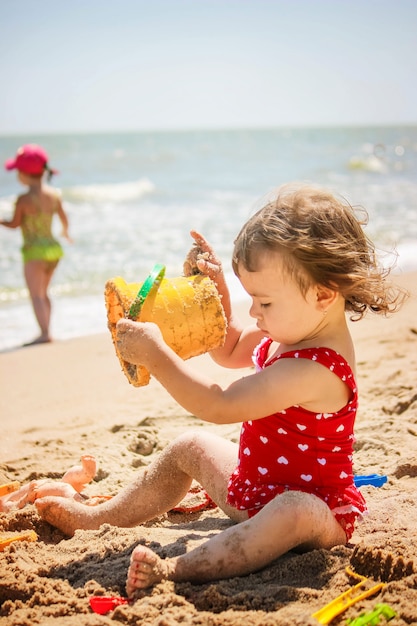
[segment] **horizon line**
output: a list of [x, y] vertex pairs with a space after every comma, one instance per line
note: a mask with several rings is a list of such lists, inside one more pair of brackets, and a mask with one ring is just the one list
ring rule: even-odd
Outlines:
[[30, 134], [42, 136], [63, 135], [123, 134], [136, 133], [140, 134], [151, 133], [195, 133], [202, 132], [251, 131], [299, 130], [297, 129], [325, 130], [345, 128], [388, 128], [411, 127], [417, 127], [417, 120], [412, 122], [388, 122], [324, 124], [307, 124], [266, 125], [258, 126], [252, 125], [242, 126], [182, 127], [163, 127], [120, 129], [98, 129], [90, 130], [84, 129], [62, 130], [45, 130], [7, 131], [0, 131], [0, 138], [19, 137]]

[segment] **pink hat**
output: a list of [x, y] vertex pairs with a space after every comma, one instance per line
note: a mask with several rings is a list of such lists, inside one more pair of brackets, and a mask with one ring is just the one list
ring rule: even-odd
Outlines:
[[5, 170], [11, 170], [16, 169], [26, 174], [37, 176], [42, 174], [46, 170], [52, 174], [57, 172], [48, 168], [48, 155], [40, 146], [33, 144], [29, 144], [21, 147], [18, 150], [15, 158], [7, 160], [5, 164]]

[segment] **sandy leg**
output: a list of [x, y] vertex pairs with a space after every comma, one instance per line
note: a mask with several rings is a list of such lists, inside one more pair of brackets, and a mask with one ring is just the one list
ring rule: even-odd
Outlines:
[[70, 536], [78, 529], [95, 530], [105, 523], [122, 527], [133, 527], [165, 513], [175, 507], [186, 495], [194, 479], [202, 485], [214, 502], [236, 521], [241, 521], [242, 515], [226, 503], [228, 479], [235, 466], [237, 457], [237, 445], [218, 436], [199, 431], [189, 431], [170, 443], [154, 461], [145, 469], [141, 471], [133, 482], [125, 487], [115, 496], [106, 502], [92, 507], [59, 497], [48, 497], [35, 500], [35, 505], [41, 517]]
[[[128, 594], [163, 580], [203, 582], [244, 575], [259, 570], [286, 552], [297, 547], [305, 549], [326, 548], [346, 543], [346, 535], [325, 503], [314, 495], [289, 490], [277, 496], [253, 517], [249, 519], [244, 511], [230, 511], [230, 517], [238, 523], [210, 538], [207, 542], [180, 556], [162, 559], [147, 548], [139, 545], [134, 551], [127, 581]], [[215, 502], [228, 514], [231, 507], [226, 503], [227, 481], [236, 459], [236, 445], [207, 432], [187, 432], [172, 442], [153, 463], [140, 473], [137, 479], [109, 501], [94, 507], [87, 506], [70, 499], [49, 496], [35, 501], [35, 505], [43, 518], [70, 536], [78, 529], [97, 529], [104, 523], [126, 527], [135, 526], [173, 508], [187, 493], [193, 476], [204, 487]]]
[[24, 273], [26, 282], [30, 295], [35, 316], [41, 331], [41, 335], [38, 338], [26, 345], [35, 345], [41, 343], [46, 343], [51, 341], [49, 330], [51, 315], [51, 302], [48, 293], [48, 288], [58, 262], [53, 263], [41, 260], [31, 260], [24, 263]]
[[262, 509], [258, 514], [217, 534], [201, 545], [182, 555], [162, 560], [149, 549], [139, 545], [133, 552], [127, 580], [127, 592], [132, 595], [135, 589], [143, 589], [165, 579], [176, 581], [204, 582], [248, 574], [261, 569], [283, 554], [296, 547], [305, 550], [317, 548], [328, 548], [346, 543], [346, 535], [325, 503], [315, 496], [300, 492], [286, 492], [279, 495]]

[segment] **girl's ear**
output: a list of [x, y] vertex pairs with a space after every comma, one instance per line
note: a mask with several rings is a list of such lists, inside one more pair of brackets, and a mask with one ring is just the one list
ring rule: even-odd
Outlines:
[[339, 295], [338, 291], [322, 285], [318, 285], [317, 288], [316, 295], [318, 308], [324, 313], [326, 313], [330, 306], [335, 302]]

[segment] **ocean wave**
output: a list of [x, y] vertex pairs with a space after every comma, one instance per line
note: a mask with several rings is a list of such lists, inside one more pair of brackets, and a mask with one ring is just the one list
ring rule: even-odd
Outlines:
[[0, 219], [10, 219], [12, 215], [13, 211], [14, 204], [16, 196], [12, 195], [9, 195], [0, 197]]
[[416, 241], [406, 241], [399, 243], [396, 247], [396, 257], [395, 262], [394, 272], [409, 272], [417, 270], [416, 245]]
[[348, 165], [350, 169], [364, 170], [365, 171], [381, 173], [387, 173], [388, 169], [387, 163], [386, 163], [380, 158], [374, 155], [367, 156], [352, 156], [349, 161]]
[[111, 183], [84, 185], [63, 189], [63, 199], [76, 202], [110, 201], [115, 203], [136, 200], [154, 191], [156, 186], [148, 179], [144, 178], [137, 181], [118, 183]]

